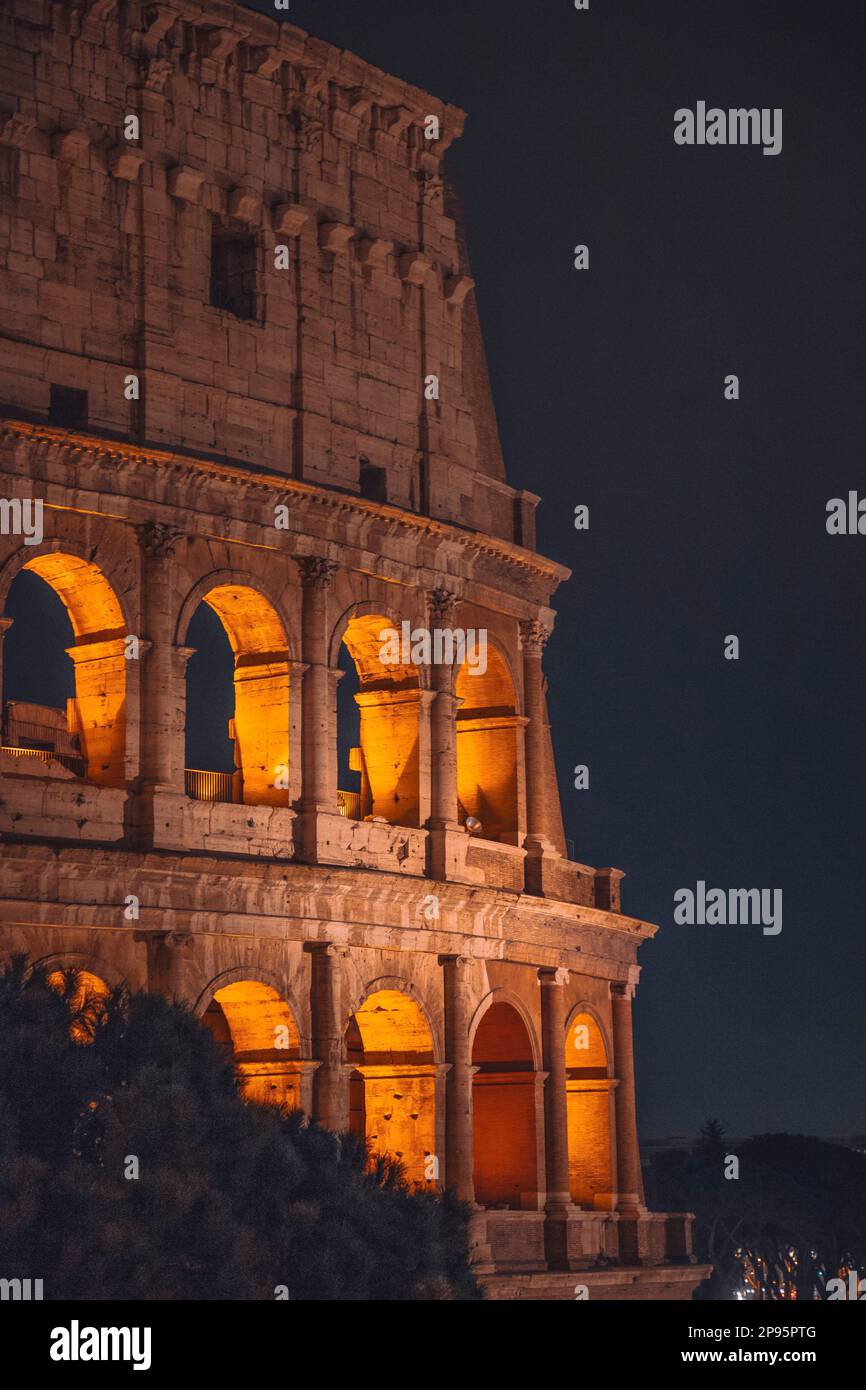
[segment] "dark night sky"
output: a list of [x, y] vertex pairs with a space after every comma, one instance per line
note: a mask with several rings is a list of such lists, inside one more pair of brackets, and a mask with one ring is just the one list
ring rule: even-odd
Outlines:
[[[589, 14], [565, 0], [437, 0], [433, 5], [394, 0], [293, 1], [289, 20], [468, 110], [467, 132], [448, 156], [463, 201], [509, 481], [542, 494], [538, 548], [575, 571], [555, 600], [559, 624], [545, 660], [567, 829], [583, 862], [625, 867], [624, 910], [662, 924], [657, 940], [644, 948], [636, 1011], [639, 1117], [644, 1138], [691, 1132], [713, 1114], [735, 1135], [781, 1129], [834, 1136], [865, 1131], [863, 712], [866, 537], [828, 537], [825, 502], [866, 484], [863, 462], [863, 271], [866, 12], [861, 0], [592, 0]], [[755, 148], [679, 148], [673, 142], [673, 111], [703, 99], [713, 105], [784, 108], [784, 151], [774, 159]], [[759, 926], [674, 926], [673, 893], [704, 878], [710, 886], [782, 888], [785, 920], [780, 937], [764, 937]], [[578, 502], [591, 507], [591, 531], [576, 533], [571, 520]], [[571, 768], [589, 764], [593, 790], [573, 791]], [[573, 246], [590, 244], [590, 273], [573, 270]], [[722, 660], [723, 638], [740, 635], [740, 663]], [[723, 377], [740, 375], [741, 401], [723, 400]], [[273, 14], [269, 0], [248, 7]]]
[[[834, 1135], [866, 1130], [864, 763], [863, 710], [866, 537], [828, 537], [826, 500], [866, 486], [863, 447], [866, 11], [861, 0], [593, 0], [587, 14], [567, 0], [437, 0], [433, 3], [293, 1], [289, 20], [468, 110], [467, 131], [448, 156], [462, 195], [509, 481], [540, 493], [539, 548], [575, 571], [556, 599], [559, 624], [546, 661], [567, 831], [584, 862], [625, 867], [624, 907], [663, 926], [645, 949], [636, 1009], [641, 1133], [648, 1137], [690, 1131], [715, 1114], [735, 1133], [783, 1129]], [[673, 143], [673, 111], [703, 99], [710, 105], [784, 108], [784, 148], [774, 159], [753, 148], [680, 148]], [[783, 889], [783, 933], [766, 938], [759, 927], [674, 926], [673, 893], [702, 879], [715, 886]], [[576, 504], [591, 506], [591, 531], [578, 534], [571, 523]], [[573, 791], [574, 764], [590, 765], [591, 792]], [[590, 245], [590, 273], [572, 269], [572, 247]], [[740, 635], [740, 663], [722, 660], [723, 637]], [[723, 377], [740, 375], [741, 401], [724, 401]]]

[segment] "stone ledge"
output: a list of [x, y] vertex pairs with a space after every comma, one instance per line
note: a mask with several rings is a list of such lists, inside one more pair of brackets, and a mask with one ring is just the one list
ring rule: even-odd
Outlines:
[[584, 1270], [567, 1273], [525, 1273], [502, 1271], [484, 1277], [483, 1284], [486, 1298], [493, 1301], [576, 1301], [576, 1288], [585, 1286], [589, 1294], [589, 1301], [691, 1301], [695, 1290], [711, 1273], [711, 1266], [686, 1265], [682, 1266], [667, 1265], [649, 1268], [637, 1267], [614, 1267], [601, 1270]]

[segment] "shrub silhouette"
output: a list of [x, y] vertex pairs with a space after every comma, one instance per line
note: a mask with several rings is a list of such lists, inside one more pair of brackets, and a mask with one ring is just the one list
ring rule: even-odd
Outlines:
[[62, 994], [44, 972], [17, 958], [0, 976], [0, 1265], [6, 1277], [43, 1278], [46, 1299], [273, 1299], [282, 1286], [291, 1300], [395, 1300], [481, 1297], [468, 1263], [468, 1210], [453, 1198], [409, 1190], [398, 1164], [381, 1157], [370, 1163], [363, 1142], [309, 1125], [300, 1113], [247, 1103], [239, 1095], [230, 1061], [190, 1011], [155, 995], [114, 991], [97, 1017], [86, 1019], [89, 1044], [72, 1039], [69, 1003], [75, 998], [75, 973]]

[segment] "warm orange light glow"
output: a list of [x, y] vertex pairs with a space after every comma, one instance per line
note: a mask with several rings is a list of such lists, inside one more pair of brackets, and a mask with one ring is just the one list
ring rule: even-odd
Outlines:
[[419, 728], [420, 694], [418, 669], [411, 665], [384, 665], [379, 656], [383, 643], [380, 634], [393, 626], [391, 619], [378, 615], [368, 615], [351, 619], [342, 638], [355, 664], [361, 688], [356, 700], [360, 710], [360, 769], [362, 776], [362, 808], [365, 814], [380, 816], [394, 824], [416, 827], [419, 823]]
[[222, 585], [208, 592], [204, 600], [220, 618], [235, 656], [234, 688], [235, 698], [234, 722], [237, 760], [243, 775], [243, 801], [251, 805], [288, 805], [287, 773], [289, 762], [289, 671], [287, 642], [281, 621], [267, 599], [255, 590], [240, 585]]
[[257, 1103], [301, 1107], [300, 1037], [292, 1011], [275, 988], [257, 981], [240, 981], [225, 986], [216, 992], [202, 1019], [215, 1039], [232, 1052], [245, 1097]]
[[473, 1050], [473, 1062], [478, 1069], [473, 1079], [474, 1148], [474, 1176], [476, 1200], [484, 1206], [534, 1210], [538, 1202], [535, 1071], [530, 1040], [524, 1023], [517, 1011], [506, 1002], [496, 1002], [487, 1010], [477, 1030]]
[[109, 583], [95, 564], [68, 554], [52, 553], [34, 557], [23, 568], [37, 575], [53, 589], [66, 607], [76, 640], [69, 652], [74, 664], [76, 713], [88, 780], [107, 786], [122, 786], [125, 781], [124, 748], [125, 736], [126, 661], [124, 651], [125, 624], [119, 603]]
[[77, 970], [73, 973], [71, 989], [69, 972], [58, 969], [48, 973], [47, 983], [57, 993], [65, 996], [73, 1021], [70, 1027], [70, 1036], [77, 1044], [86, 1045], [93, 1043], [96, 1029], [105, 1015], [106, 1001], [110, 993], [108, 985], [99, 977], [85, 970]]
[[347, 1032], [347, 1060], [356, 1067], [350, 1079], [350, 1127], [353, 1133], [365, 1136], [374, 1152], [391, 1154], [403, 1163], [408, 1181], [429, 1187], [437, 1174], [432, 1161], [436, 1153], [436, 1090], [432, 1040], [428, 1024], [418, 1004], [397, 990], [379, 990], [370, 995], [351, 1020]]
[[608, 1062], [603, 1035], [594, 1016], [583, 1012], [572, 1020], [566, 1038], [567, 1100], [570, 1190], [573, 1200], [583, 1207], [608, 1209], [612, 1202], [611, 1148], [611, 1116], [612, 1084], [608, 1077]]
[[462, 667], [456, 676], [455, 693], [462, 701], [457, 714], [457, 741], [458, 797], [464, 812], [482, 822], [482, 838], [514, 842], [517, 828], [517, 745], [518, 730], [515, 695], [510, 673], [502, 655], [492, 644], [487, 644], [488, 665], [484, 675], [472, 675], [467, 664]]

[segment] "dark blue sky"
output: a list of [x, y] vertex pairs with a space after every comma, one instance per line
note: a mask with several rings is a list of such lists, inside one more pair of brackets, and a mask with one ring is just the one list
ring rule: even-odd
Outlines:
[[[539, 547], [575, 572], [556, 600], [560, 618], [546, 661], [566, 821], [581, 860], [625, 867], [624, 907], [663, 926], [642, 956], [645, 971], [636, 1006], [641, 1131], [648, 1137], [693, 1130], [717, 1114], [737, 1133], [781, 1128], [834, 1135], [866, 1130], [864, 640], [866, 537], [829, 538], [824, 528], [827, 499], [866, 485], [863, 455], [866, 8], [853, 0], [593, 0], [586, 14], [567, 0], [441, 0], [425, 5], [400, 0], [293, 0], [289, 20], [467, 109], [467, 131], [449, 156], [465, 210], [509, 481], [541, 493]], [[783, 107], [783, 152], [773, 159], [752, 148], [679, 148], [673, 143], [674, 110], [703, 100], [722, 107]], [[766, 938], [758, 927], [674, 927], [673, 892], [702, 878], [715, 886], [783, 889], [783, 933]], [[579, 762], [591, 766], [591, 791], [574, 792], [569, 771]], [[577, 534], [570, 521], [577, 503], [591, 506], [591, 531]], [[741, 401], [725, 402], [721, 383], [730, 371], [741, 376]], [[572, 247], [590, 244], [590, 273], [572, 270]], [[725, 634], [741, 636], [740, 663], [721, 659]]]
[[[864, 131], [866, 12], [860, 0], [727, 0], [592, 0], [590, 13], [575, 12], [571, 0], [437, 0], [433, 5], [394, 0], [293, 1], [289, 20], [467, 109], [465, 137], [449, 155], [464, 208], [509, 481], [542, 494], [538, 548], [575, 570], [555, 601], [560, 618], [546, 661], [567, 831], [582, 861], [625, 868], [624, 910], [662, 924], [657, 940], [644, 948], [636, 1014], [640, 1124], [644, 1138], [694, 1131], [711, 1114], [736, 1134], [785, 1129], [833, 1136], [866, 1131], [864, 647], [866, 537], [828, 537], [826, 500], [866, 486], [864, 462]], [[702, 99], [716, 106], [783, 107], [784, 151], [770, 159], [754, 148], [679, 148], [673, 143], [674, 110]], [[674, 926], [673, 893], [704, 878], [710, 886], [783, 889], [783, 933], [766, 938], [759, 927]], [[742, 643], [739, 663], [723, 661], [723, 637], [735, 632]], [[576, 533], [571, 519], [579, 502], [591, 507], [590, 532]], [[573, 791], [571, 768], [589, 764], [591, 791]], [[572, 247], [590, 245], [591, 271], [574, 271]], [[741, 401], [724, 401], [723, 378], [740, 375]]]

